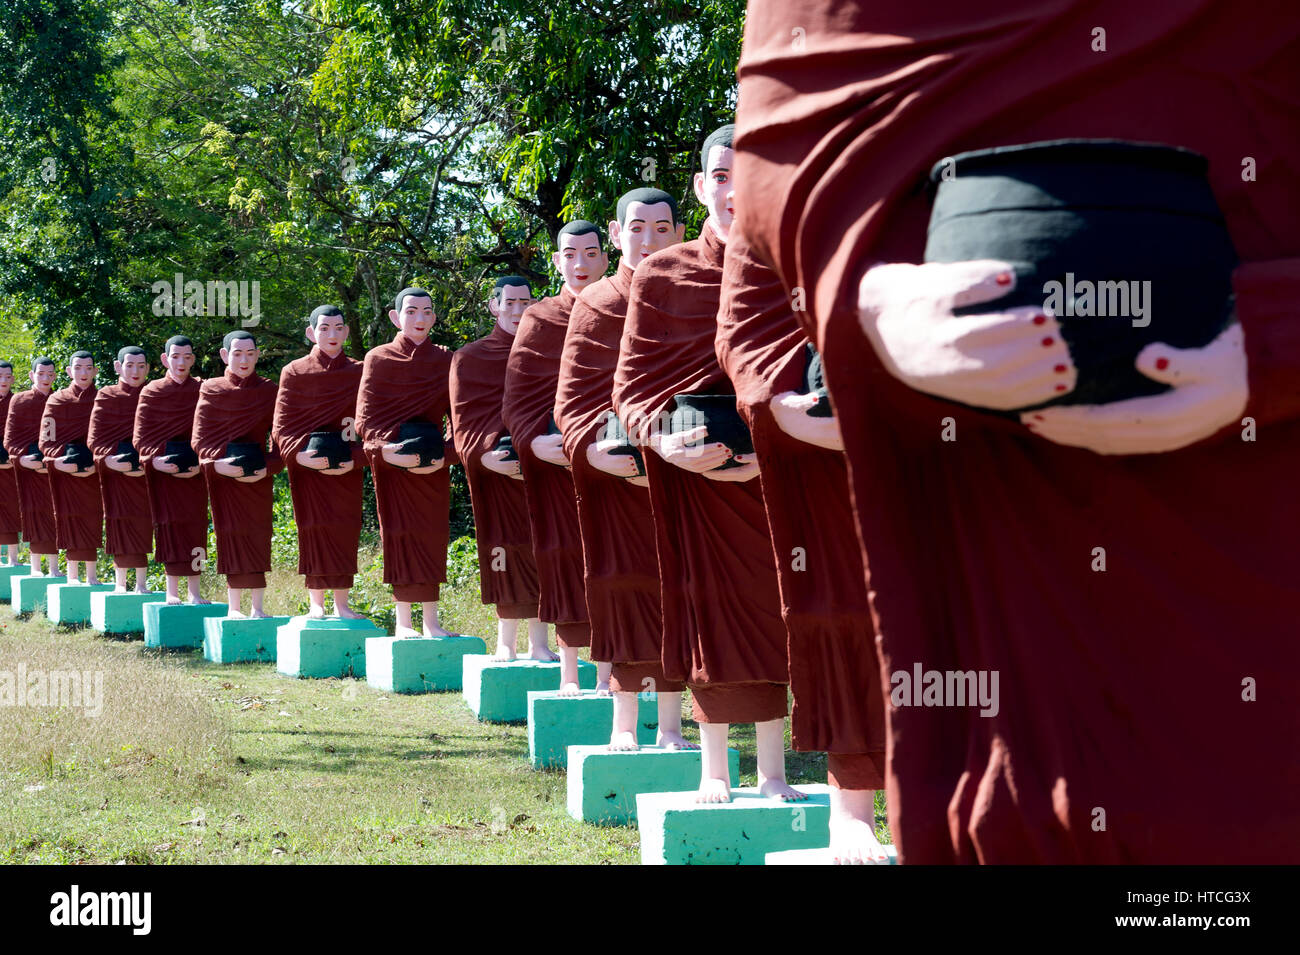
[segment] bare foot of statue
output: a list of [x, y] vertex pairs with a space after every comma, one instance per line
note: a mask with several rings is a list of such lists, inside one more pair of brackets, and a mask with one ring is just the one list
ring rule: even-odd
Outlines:
[[457, 635], [457, 634], [444, 628], [439, 625], [425, 625], [423, 629], [423, 637], [432, 639], [452, 637]]
[[594, 691], [596, 696], [605, 697], [613, 696], [608, 680], [604, 682], [597, 682], [597, 684]]
[[131, 592], [126, 584], [119, 584], [114, 586], [113, 593], [118, 594], [125, 594]]
[[253, 619], [261, 619], [271, 616], [261, 609], [255, 609], [248, 615]]
[[639, 751], [639, 745], [634, 732], [615, 732], [611, 738], [608, 749], [615, 752], [634, 751]]
[[242, 610], [236, 607], [228, 609], [227, 616], [230, 618], [243, 618], [246, 616], [242, 611]]
[[731, 802], [731, 796], [729, 783], [726, 779], [704, 778], [701, 783], [695, 802], [700, 803], [726, 803]]
[[421, 638], [420, 632], [411, 627], [405, 626], [397, 626], [395, 629], [395, 637], [402, 639]]
[[700, 745], [686, 741], [679, 732], [666, 732], [659, 730], [656, 739], [656, 746], [667, 749], [694, 751], [700, 749]]
[[507, 643], [499, 639], [493, 659], [502, 662], [512, 662], [516, 660], [516, 649], [513, 643]]
[[597, 674], [595, 696], [604, 697], [612, 696], [610, 685], [612, 673], [612, 663], [608, 662], [596, 662]]
[[353, 610], [347, 605], [343, 605], [342, 607], [338, 607], [336, 614], [339, 617], [345, 619], [363, 619], [363, 615]]
[[179, 605], [183, 602], [179, 596], [167, 595], [164, 602], [169, 605]]
[[308, 617], [318, 619], [324, 618], [326, 615], [323, 605], [312, 604], [309, 609], [308, 613]]
[[806, 794], [799, 791], [788, 785], [784, 779], [775, 778], [771, 779], [760, 779], [759, 791], [762, 795], [779, 799], [785, 802], [803, 801], [808, 798]]
[[558, 695], [562, 697], [577, 697], [582, 695], [582, 690], [577, 682], [566, 682], [559, 688]]
[[550, 647], [533, 645], [530, 649], [529, 656], [530, 659], [542, 662], [558, 662], [560, 658], [558, 654], [548, 648]]
[[850, 818], [838, 819], [832, 818], [830, 826], [830, 845], [834, 865], [857, 865], [888, 864], [888, 856], [884, 848], [876, 837], [873, 826], [864, 821]]

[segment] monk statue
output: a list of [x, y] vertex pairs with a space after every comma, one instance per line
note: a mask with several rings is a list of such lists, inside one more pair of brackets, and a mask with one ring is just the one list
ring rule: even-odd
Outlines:
[[15, 474], [18, 489], [22, 537], [28, 543], [31, 573], [37, 576], [43, 575], [43, 561], [50, 575], [58, 574], [58, 566], [54, 513], [47, 468], [39, 445], [44, 411], [57, 371], [53, 360], [41, 355], [33, 361], [29, 374], [32, 388], [14, 396], [10, 402], [5, 427], [4, 446], [10, 461], [16, 463]]
[[147, 480], [132, 442], [136, 409], [149, 372], [148, 354], [140, 346], [124, 346], [119, 351], [113, 366], [119, 381], [98, 390], [91, 413], [87, 442], [98, 468], [105, 527], [105, 548], [114, 561], [116, 594], [130, 592], [129, 572], [135, 571], [135, 593], [149, 593], [147, 578], [148, 552], [152, 549], [153, 537]]
[[486, 308], [494, 321], [491, 333], [458, 349], [453, 355], [449, 379], [450, 410], [453, 432], [469, 487], [474, 515], [483, 604], [494, 604], [498, 619], [498, 635], [495, 658], [504, 661], [516, 659], [519, 621], [528, 621], [529, 658], [553, 663], [558, 657], [548, 647], [547, 625], [538, 618], [539, 582], [519, 461], [503, 428], [501, 402], [509, 354], [521, 317], [533, 301], [529, 279], [515, 274], [497, 278]]
[[[662, 661], [665, 677], [689, 685], [702, 742], [702, 778], [698, 799], [703, 802], [730, 802], [727, 744], [729, 723], [755, 723], [759, 790], [782, 801], [807, 798], [785, 782], [784, 721], [787, 705], [787, 632], [782, 619], [772, 544], [752, 450], [744, 450], [748, 435], [735, 410], [733, 388], [717, 362], [715, 347], [724, 255], [735, 210], [733, 131], [729, 124], [711, 133], [704, 141], [693, 192], [709, 213], [699, 238], [658, 252], [639, 265], [634, 273], [612, 396], [614, 408], [632, 440], [654, 451], [644, 455], [656, 538], [664, 621]], [[715, 410], [699, 424], [705, 408]], [[668, 428], [662, 420], [671, 411]]]
[[3, 435], [13, 394], [14, 372], [12, 363], [6, 360], [0, 360], [0, 566], [12, 567], [18, 563], [18, 551], [21, 522], [15, 466], [3, 446]]
[[186, 578], [189, 603], [209, 603], [199, 595], [200, 574], [207, 560], [208, 497], [197, 454], [192, 447], [193, 418], [202, 384], [190, 374], [196, 358], [190, 338], [177, 334], [166, 341], [160, 359], [167, 372], [164, 377], [144, 385], [138, 399], [132, 443], [145, 470], [156, 540], [155, 560], [165, 565], [167, 604], [181, 604], [180, 580]]
[[308, 355], [283, 366], [270, 438], [286, 463], [298, 536], [299, 556], [298, 573], [304, 574], [312, 618], [326, 616], [326, 593], [331, 591], [336, 615], [355, 620], [363, 616], [349, 607], [349, 596], [357, 569], [356, 559], [362, 523], [362, 480], [366, 459], [355, 431], [356, 402], [363, 364], [343, 353], [350, 329], [340, 307], [326, 303], [312, 310], [304, 334], [313, 347]]
[[73, 353], [67, 370], [72, 383], [68, 387], [53, 393], [46, 402], [39, 446], [46, 461], [56, 521], [56, 546], [66, 554], [66, 579], [71, 583], [79, 582], [84, 564], [86, 585], [98, 584], [97, 557], [102, 540], [103, 518], [99, 478], [87, 440], [91, 414], [96, 396], [96, 367], [91, 352], [80, 350]]
[[571, 309], [562, 355], [554, 413], [562, 434], [564, 455], [571, 461], [584, 557], [586, 601], [590, 617], [592, 657], [612, 663], [613, 720], [611, 750], [637, 750], [638, 692], [656, 692], [659, 718], [656, 745], [672, 749], [697, 748], [681, 736], [681, 696], [685, 684], [665, 677], [662, 664], [663, 623], [653, 517], [639, 452], [624, 440], [609, 435], [614, 380], [634, 272], [649, 255], [682, 242], [686, 226], [678, 220], [677, 202], [667, 191], [643, 187], [626, 193], [617, 203], [617, 218], [608, 223], [610, 243], [622, 253], [616, 272], [584, 288]]
[[279, 391], [276, 383], [255, 373], [260, 352], [251, 330], [241, 329], [227, 333], [219, 354], [227, 369], [223, 376], [203, 382], [195, 412], [193, 442], [208, 483], [218, 555], [217, 571], [227, 577], [228, 617], [242, 617], [243, 590], [250, 590], [250, 618], [267, 617], [263, 606], [267, 574], [271, 567], [273, 477], [285, 466], [275, 447], [266, 447]]
[[[592, 642], [585, 595], [582, 546], [573, 481], [554, 414], [561, 351], [571, 309], [580, 291], [602, 278], [608, 264], [599, 226], [584, 220], [575, 220], [562, 227], [557, 237], [557, 248], [551, 262], [564, 281], [559, 294], [539, 300], [525, 311], [514, 339], [507, 368], [502, 416], [519, 457], [541, 584], [539, 619], [555, 625], [561, 660], [561, 695], [579, 694], [578, 651]], [[608, 694], [610, 664], [598, 660], [597, 692]]]
[[[789, 3], [750, 0], [740, 72], [737, 156], [743, 189], [738, 230], [790, 296], [796, 319], [818, 351], [842, 440], [887, 695], [889, 817], [902, 863], [1252, 865], [1293, 863], [1300, 830], [1295, 804], [1296, 633], [1295, 476], [1300, 466], [1300, 262], [1294, 235], [1300, 183], [1289, 173], [1298, 126], [1294, 92], [1297, 8], [1279, 3], [1246, 22], [1230, 4], [1136, 6], [1110, 0], [1034, 11], [958, 3], [904, 6], [813, 0], [798, 7], [805, 44], [791, 51]], [[1223, 753], [1231, 769], [1224, 786], [1206, 785], [1206, 755]], [[1089, 301], [1111, 287], [1105, 316]]]
[[[397, 296], [388, 316], [398, 331], [392, 342], [374, 348], [366, 355], [357, 404], [356, 429], [364, 444], [373, 473], [383, 549], [384, 582], [392, 586], [396, 608], [395, 637], [404, 638], [452, 636], [439, 623], [437, 607], [441, 584], [446, 581], [446, 555], [449, 538], [450, 481], [446, 463], [453, 459], [442, 424], [449, 411], [448, 379], [452, 353], [429, 337], [436, 320], [431, 295], [421, 288], [405, 288]], [[413, 607], [416, 603], [422, 607], [421, 629], [414, 627]]]

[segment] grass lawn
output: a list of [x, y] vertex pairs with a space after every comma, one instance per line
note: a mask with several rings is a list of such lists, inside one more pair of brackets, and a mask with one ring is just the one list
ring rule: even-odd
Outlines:
[[[0, 671], [73, 670], [103, 673], [102, 710], [97, 717], [69, 708], [0, 706], [0, 861], [54, 863], [380, 863], [637, 863], [639, 859], [636, 829], [595, 827], [572, 820], [565, 810], [565, 773], [532, 771], [528, 765], [526, 727], [478, 723], [458, 693], [407, 696], [381, 693], [356, 680], [295, 680], [280, 676], [267, 663], [217, 667], [197, 653], [147, 652], [140, 641], [110, 640], [90, 630], [55, 629], [40, 613], [24, 621], [0, 604]], [[494, 641], [494, 616], [479, 603], [476, 585], [444, 589], [443, 624]], [[296, 612], [300, 577], [277, 570], [268, 589], [268, 612]], [[787, 754], [791, 782], [825, 782], [825, 754]], [[733, 727], [733, 743], [741, 752], [741, 785], [756, 784], [753, 727]], [[877, 795], [878, 828], [886, 838], [882, 792]], [[205, 574], [205, 596], [220, 595]], [[696, 725], [686, 721], [687, 737], [698, 738]]]

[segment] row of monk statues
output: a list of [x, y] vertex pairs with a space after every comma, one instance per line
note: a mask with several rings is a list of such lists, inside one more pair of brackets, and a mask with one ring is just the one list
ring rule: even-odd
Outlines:
[[[499, 617], [497, 658], [515, 660], [518, 622], [527, 621], [530, 658], [553, 661], [547, 625], [556, 628], [562, 693], [577, 694], [580, 651], [598, 663], [598, 691], [613, 694], [612, 749], [636, 749], [637, 693], [658, 693], [660, 746], [682, 748], [682, 694], [688, 689], [702, 749], [699, 802], [729, 802], [728, 727], [754, 723], [760, 793], [793, 804], [807, 797], [785, 780], [785, 718], [796, 750], [827, 752], [832, 852], [839, 861], [881, 862], [873, 797], [884, 788], [900, 862], [1169, 862], [1278, 860], [1297, 826], [1266, 739], [1288, 720], [1277, 707], [1294, 683], [1295, 560], [1294, 472], [1297, 458], [1295, 259], [1253, 264], [1295, 223], [1228, 174], [1220, 143], [1194, 136], [1212, 157], [1144, 143], [1063, 139], [1075, 126], [1137, 137], [1166, 107], [1112, 123], [1144, 95], [1121, 82], [1043, 119], [1054, 93], [1004, 109], [1022, 60], [1065, 76], [1088, 54], [1000, 21], [964, 31], [939, 21], [913, 25], [938, 36], [925, 69], [901, 69], [891, 58], [916, 30], [877, 33], [834, 4], [808, 4], [806, 42], [860, 83], [804, 73], [812, 54], [793, 49], [782, 4], [750, 2], [737, 121], [705, 136], [692, 188], [708, 219], [689, 242], [675, 196], [648, 186], [621, 195], [606, 226], [572, 220], [555, 237], [559, 294], [536, 299], [527, 277], [499, 277], [488, 301], [492, 332], [452, 352], [429, 340], [437, 316], [427, 290], [403, 288], [389, 313], [397, 334], [358, 362], [346, 356], [347, 318], [328, 304], [310, 314], [311, 353], [285, 366], [278, 385], [256, 375], [257, 337], [235, 330], [222, 342], [223, 379], [193, 380], [194, 343], [177, 335], [162, 350], [165, 377], [146, 383], [150, 355], [127, 347], [116, 357], [117, 384], [95, 392], [93, 356], [73, 355], [70, 386], [52, 394], [53, 363], [36, 361], [30, 390], [9, 399], [12, 368], [0, 367], [8, 463], [0, 482], [0, 537], [12, 556], [20, 517], [34, 572], [60, 548], [93, 579], [101, 509], [120, 588], [141, 584], [152, 525], [170, 601], [196, 591], [209, 501], [232, 610], [248, 588], [257, 615], [270, 559], [271, 474], [287, 468], [312, 614], [349, 614], [365, 466], [371, 469], [399, 637], [440, 637], [437, 606], [448, 546], [449, 464], [464, 467], [474, 508], [482, 599]], [[1132, 279], [1126, 313], [1099, 317], [1068, 264], [1080, 275]], [[949, 49], [979, 42], [990, 49], [946, 62]], [[938, 93], [964, 105], [943, 122]], [[1255, 125], [1225, 117], [1246, 139]]]

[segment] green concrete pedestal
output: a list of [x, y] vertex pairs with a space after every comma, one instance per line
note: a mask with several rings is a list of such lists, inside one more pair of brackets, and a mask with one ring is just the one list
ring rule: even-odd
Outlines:
[[204, 622], [207, 618], [224, 616], [229, 609], [226, 603], [196, 604], [168, 604], [164, 602], [148, 602], [143, 605], [145, 643], [146, 647], [173, 649], [198, 649], [202, 647], [204, 635]]
[[[698, 788], [701, 774], [701, 756], [699, 750], [671, 750], [650, 746], [637, 751], [611, 752], [604, 746], [583, 746], [571, 746], [568, 753], [567, 808], [573, 818], [596, 824], [614, 826], [628, 825], [637, 820], [637, 795], [644, 793], [679, 792]], [[738, 786], [738, 750], [728, 749], [728, 761], [731, 786]]]
[[[497, 661], [486, 654], [463, 657], [462, 692], [466, 701], [479, 720], [487, 722], [523, 723], [528, 717], [528, 691], [559, 690], [561, 664], [522, 659], [507, 662]], [[579, 687], [585, 689], [594, 689], [596, 680], [596, 666], [588, 661], [579, 661]]]
[[756, 788], [733, 789], [731, 803], [702, 804], [695, 802], [696, 791], [638, 794], [637, 815], [641, 838], [641, 860], [643, 864], [681, 864], [764, 865], [768, 852], [829, 846], [829, 787], [824, 784], [799, 784], [796, 788], [808, 794], [806, 802], [788, 803], [761, 795]]
[[401, 638], [386, 636], [367, 638], [365, 645], [365, 668], [367, 683], [374, 688], [387, 692], [412, 694], [460, 690], [462, 685], [463, 659], [466, 655], [481, 655], [486, 653], [486, 644], [482, 638], [462, 635], [439, 638]]
[[365, 643], [367, 638], [383, 634], [369, 619], [347, 619], [336, 617], [314, 618], [296, 615], [280, 627], [277, 634], [277, 671], [287, 676], [306, 678], [354, 677], [364, 678], [366, 672]]
[[68, 625], [85, 625], [91, 621], [91, 599], [94, 593], [112, 592], [112, 584], [94, 584], [66, 583], [49, 587], [47, 594], [47, 616], [52, 622]]
[[102, 633], [111, 634], [143, 633], [144, 628], [144, 604], [165, 602], [165, 594], [161, 592], [133, 593], [96, 592], [90, 595], [91, 612], [90, 616], [91, 626]]
[[[598, 696], [589, 690], [576, 697], [561, 697], [556, 690], [527, 692], [527, 712], [530, 761], [534, 769], [565, 768], [569, 746], [601, 746], [608, 744], [612, 732], [613, 696]], [[643, 745], [653, 745], [656, 741], [658, 726], [657, 696], [643, 693], [638, 695], [637, 742]]]
[[13, 598], [12, 604], [16, 613], [23, 614], [46, 609], [48, 588], [66, 583], [66, 576], [38, 576], [29, 574], [23, 575], [16, 575], [10, 578]]
[[221, 616], [204, 619], [203, 648], [205, 659], [215, 663], [224, 664], [251, 662], [276, 662], [278, 628], [293, 619], [287, 616], [274, 616], [255, 618]]
[[11, 581], [13, 577], [30, 575], [30, 565], [17, 565], [0, 567], [0, 602], [9, 603], [12, 599], [12, 592]]
[[[815, 849], [803, 849], [769, 852], [766, 857], [766, 865], [834, 865], [833, 857], [830, 848], [819, 848]], [[879, 865], [897, 865], [897, 854], [895, 848], [891, 845], [884, 846], [889, 858], [887, 863], [872, 863]]]

